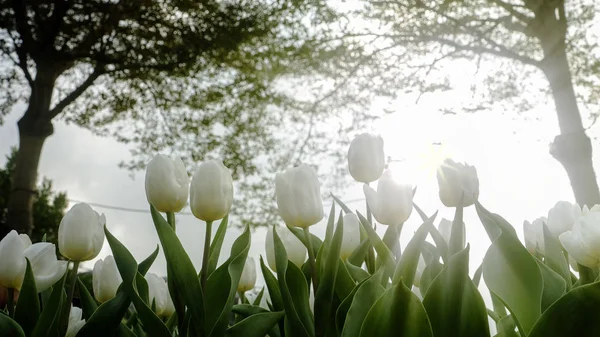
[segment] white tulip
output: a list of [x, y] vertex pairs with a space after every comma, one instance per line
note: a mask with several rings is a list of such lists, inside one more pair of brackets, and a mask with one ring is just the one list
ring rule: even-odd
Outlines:
[[585, 247], [588, 254], [597, 258], [600, 258], [600, 212], [594, 211], [593, 212], [593, 208], [590, 212], [576, 219], [576, 224], [579, 222], [578, 229], [581, 233], [581, 236]]
[[[306, 260], [307, 254], [307, 250], [303, 243], [286, 227], [279, 226], [277, 229], [277, 233], [285, 248], [289, 261], [290, 261], [300, 268]], [[273, 271], [277, 272], [275, 256], [274, 245], [273, 227], [269, 227], [266, 237], [266, 243], [265, 243], [267, 262], [269, 266]]]
[[547, 217], [540, 217], [531, 223], [528, 221], [524, 221], [523, 226], [525, 245], [527, 249], [531, 254], [535, 255], [537, 250], [541, 255], [545, 255], [544, 237], [543, 226], [547, 221]]
[[590, 243], [597, 242], [598, 238], [584, 238], [584, 235], [590, 235], [590, 232], [595, 231], [594, 229], [584, 231], [582, 227], [592, 225], [599, 226], [600, 223], [591, 224], [589, 221], [580, 221], [585, 217], [592, 213], [591, 212], [579, 218], [577, 218], [572, 229], [560, 234], [559, 239], [564, 249], [568, 252], [569, 256], [575, 260], [578, 263], [587, 267], [594, 268], [600, 266], [600, 255], [594, 254], [597, 249], [592, 249], [587, 245]]
[[479, 182], [477, 172], [475, 167], [460, 163], [455, 162], [447, 158], [438, 170], [437, 175], [440, 199], [445, 206], [450, 207], [456, 207], [460, 204], [461, 194], [463, 198], [463, 207], [471, 206], [478, 199], [479, 193]]
[[24, 257], [25, 244], [16, 231], [12, 230], [0, 242], [0, 285], [7, 288], [20, 289], [22, 284], [24, 275], [26, 268], [26, 261]]
[[155, 308], [155, 312], [158, 316], [165, 317], [170, 317], [175, 311], [174, 305], [171, 298], [166, 280], [157, 276], [156, 274], [151, 273], [147, 273], [145, 277], [148, 284], [149, 297], [149, 304], [151, 307], [154, 302]]
[[351, 143], [348, 152], [348, 165], [351, 176], [358, 182], [369, 183], [379, 179], [385, 167], [385, 159], [383, 147], [383, 140], [381, 136], [364, 133], [356, 136]]
[[30, 262], [33, 275], [35, 279], [37, 291], [40, 292], [44, 291], [49, 288], [61, 279], [67, 270], [67, 261], [61, 261], [57, 259], [56, 248], [54, 244], [47, 242], [39, 242], [32, 245], [25, 249], [24, 255]]
[[341, 245], [340, 254], [340, 258], [345, 261], [357, 249], [360, 244], [360, 223], [358, 217], [353, 213], [349, 213], [344, 215], [342, 223], [343, 227], [343, 237]]
[[85, 325], [86, 321], [85, 319], [82, 319], [82, 309], [77, 307], [71, 306], [68, 322], [68, 325], [65, 337], [75, 337], [81, 328]]
[[187, 201], [189, 185], [189, 180], [185, 166], [180, 158], [172, 159], [165, 155], [157, 154], [148, 164], [146, 170], [145, 183], [146, 195], [149, 202], [160, 212], [178, 212], [186, 205]]
[[93, 290], [96, 300], [101, 303], [105, 302], [115, 297], [119, 287], [122, 282], [122, 278], [119, 272], [113, 256], [109, 255], [103, 259], [97, 260], [94, 266], [92, 275], [93, 277]]
[[190, 191], [190, 207], [194, 215], [199, 219], [205, 221], [215, 221], [223, 218], [229, 213], [233, 200], [233, 182], [231, 174], [228, 168], [224, 166], [222, 161], [212, 160], [202, 163], [196, 170], [192, 179]]
[[378, 222], [385, 225], [395, 225], [403, 223], [408, 219], [412, 211], [413, 205], [413, 193], [410, 185], [401, 184], [395, 181], [390, 170], [386, 170], [378, 181], [377, 191], [373, 190], [371, 187], [365, 184], [363, 188], [367, 203], [373, 215]]
[[245, 264], [237, 288], [237, 292], [245, 292], [254, 288], [256, 281], [256, 265], [255, 261], [252, 257], [248, 257], [245, 262]]
[[96, 212], [87, 204], [80, 203], [73, 206], [66, 214], [61, 221], [58, 232], [58, 242], [60, 253], [65, 257], [74, 261], [86, 261], [95, 258], [99, 253], [103, 245], [105, 236], [104, 227], [106, 220], [104, 215], [100, 215]]
[[19, 238], [21, 239], [23, 243], [25, 248], [27, 248], [32, 245], [32, 242], [30, 238], [27, 234], [19, 234]]
[[305, 164], [301, 164], [300, 166], [288, 169], [285, 173], [277, 173], [276, 178], [276, 196], [279, 213], [288, 226], [297, 227], [306, 227], [311, 226], [321, 221], [324, 215], [322, 201], [320, 193], [320, 184], [316, 173], [313, 168]]
[[550, 232], [554, 237], [558, 238], [560, 234], [572, 229], [574, 223], [576, 218], [580, 216], [582, 212], [580, 207], [576, 204], [571, 203], [566, 201], [558, 201], [552, 209], [549, 210], [548, 216], [548, 220], [547, 225]]
[[442, 218], [439, 223], [438, 226], [438, 230], [443, 238], [448, 244], [450, 241], [450, 239], [452, 227], [452, 221], [448, 220], [449, 219]]

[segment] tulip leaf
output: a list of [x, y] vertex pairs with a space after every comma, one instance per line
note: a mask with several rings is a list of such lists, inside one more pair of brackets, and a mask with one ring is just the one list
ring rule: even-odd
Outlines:
[[248, 225], [243, 233], [236, 239], [232, 247], [229, 259], [215, 270], [208, 278], [206, 284], [206, 307], [211, 309], [206, 311], [206, 336], [222, 336], [227, 329], [229, 315], [245, 263], [250, 246], [250, 231]]
[[396, 225], [389, 225], [385, 232], [382, 240], [386, 246], [393, 254], [397, 259], [400, 255], [400, 249], [399, 238], [403, 224], [398, 224]]
[[392, 253], [379, 237], [375, 231], [364, 216], [357, 212], [357, 214], [362, 225], [369, 237], [371, 243], [377, 252], [379, 256], [381, 262], [384, 267], [385, 271], [383, 280], [385, 280], [393, 275], [395, 268], [395, 259]]
[[542, 313], [552, 304], [557, 300], [565, 293], [567, 288], [566, 283], [563, 278], [548, 266], [542, 262], [537, 259], [535, 259], [540, 269], [544, 283], [542, 296], [541, 307]]
[[312, 337], [315, 335], [313, 317], [309, 307], [309, 299], [308, 286], [301, 270], [287, 259], [287, 253], [283, 244], [277, 233], [275, 228], [273, 232], [274, 240], [274, 246], [278, 276], [278, 280], [286, 315], [284, 322], [285, 337], [306, 336]]
[[255, 314], [244, 319], [227, 330], [225, 336], [232, 337], [264, 337], [284, 316], [284, 311], [279, 311], [277, 312], [267, 312]]
[[342, 332], [347, 316], [355, 295], [357, 291], [360, 287], [366, 280], [366, 279], [352, 289], [352, 290], [344, 299], [337, 308], [336, 313], [335, 321], [336, 327], [336, 332], [338, 336], [342, 336]]
[[221, 221], [209, 248], [209, 259], [207, 269], [207, 274], [210, 275], [213, 273], [217, 266], [225, 236], [228, 225], [228, 215], [226, 215]]
[[[444, 263], [446, 263], [448, 259], [448, 244], [437, 228], [433, 225], [430, 231], [430, 234], [435, 244]], [[424, 223], [428, 219], [427, 215], [414, 203], [412, 204]]]
[[352, 264], [356, 266], [360, 267], [365, 260], [366, 257], [369, 250], [372, 246], [369, 239], [367, 238], [366, 237], [348, 258], [347, 261]]
[[122, 287], [125, 292], [133, 303], [137, 311], [139, 317], [143, 324], [149, 336], [163, 337], [170, 336], [170, 332], [159, 317], [157, 317], [153, 311], [142, 299], [137, 292], [136, 281], [136, 277], [138, 274], [138, 266], [134, 258], [124, 245], [109, 232], [105, 225], [105, 235], [115, 259], [119, 272], [123, 280]]
[[[323, 273], [323, 259], [327, 256], [328, 252], [333, 236], [334, 225], [335, 219], [335, 203], [332, 203], [332, 205], [326, 229], [325, 239], [318, 250], [316, 257], [316, 264], [319, 276]], [[341, 211], [338, 218], [338, 222], [342, 221], [342, 214]]]
[[337, 274], [335, 288], [336, 295], [341, 299], [345, 299], [352, 291], [355, 287], [356, 283], [351, 276], [345, 263], [341, 262], [338, 265], [338, 269]]
[[0, 336], [15, 337], [26, 337], [25, 333], [19, 324], [14, 320], [7, 315], [0, 313]]
[[54, 324], [55, 329], [53, 329], [53, 323], [59, 320], [56, 318], [60, 317], [60, 310], [63, 306], [63, 302], [66, 301], [66, 293], [64, 289], [64, 284], [67, 272], [59, 281], [53, 285], [51, 294], [39, 317], [31, 336], [36, 337], [40, 337], [47, 336], [50, 332], [54, 331], [57, 336], [58, 332], [56, 325]]
[[147, 272], [155, 260], [158, 255], [159, 251], [159, 249], [158, 245], [157, 245], [154, 251], [145, 259], [138, 265], [138, 272], [143, 276], [145, 276]]
[[345, 265], [352, 279], [356, 282], [361, 282], [370, 276], [370, 275], [367, 271], [348, 262], [347, 261]]
[[196, 271], [190, 259], [178, 238], [175, 232], [159, 212], [151, 204], [151, 212], [153, 220], [167, 263], [168, 278], [172, 280], [171, 289], [177, 289], [179, 294], [176, 298], [181, 298], [187, 307], [191, 316], [190, 321], [193, 327], [196, 332], [201, 332], [205, 326], [204, 300], [202, 291]]
[[474, 283], [476, 287], [478, 287], [480, 282], [483, 270], [483, 262], [476, 270], [473, 277], [473, 283]]
[[462, 201], [464, 196], [461, 196], [460, 200], [460, 204], [456, 207], [455, 216], [451, 228], [451, 232], [448, 245], [448, 251], [449, 257], [463, 250], [465, 246], [465, 225], [463, 221], [463, 208]]
[[332, 198], [338, 203], [344, 212], [345, 214], [352, 213], [351, 209], [346, 205], [341, 200], [331, 193]]
[[421, 253], [421, 249], [430, 231], [433, 226], [433, 222], [437, 215], [437, 211], [433, 216], [426, 220], [418, 229], [408, 244], [404, 252], [398, 261], [398, 263], [393, 276], [393, 285], [397, 284], [402, 279], [408, 287], [412, 287], [419, 260]]
[[442, 271], [444, 267], [438, 260], [433, 260], [428, 264], [427, 264], [423, 271], [421, 275], [419, 286], [418, 286], [422, 296], [426, 296], [427, 293], [432, 283], [435, 279]]
[[558, 239], [553, 236], [550, 232], [546, 224], [543, 224], [544, 238], [545, 254], [544, 259], [544, 263], [564, 279], [567, 290], [570, 290], [571, 284], [571, 279], [570, 270], [567, 259], [563, 253], [562, 246]]
[[14, 319], [23, 328], [25, 335], [29, 336], [36, 324], [40, 313], [40, 304], [34, 276], [32, 270], [30, 261], [26, 257], [26, 269], [22, 285], [16, 307]]
[[[390, 288], [373, 304], [365, 318], [360, 330], [360, 336], [368, 337], [375, 336], [421, 337], [434, 337], [429, 320], [422, 303], [416, 295], [405, 286], [403, 282], [399, 282], [398, 284]], [[445, 333], [438, 336], [447, 336]], [[478, 336], [476, 335], [464, 335], [467, 336]]]
[[512, 316], [510, 314], [499, 319], [496, 325], [497, 325], [497, 329], [498, 333], [495, 337], [519, 337], [519, 333], [516, 330], [516, 325]]
[[371, 307], [374, 305], [378, 298], [384, 294], [385, 290], [381, 284], [383, 269], [381, 269], [358, 285], [352, 300], [346, 316], [341, 335], [343, 337], [352, 337], [359, 336], [362, 325]]
[[275, 310], [276, 311], [280, 311], [284, 309], [284, 307], [281, 292], [278, 285], [278, 281], [273, 274], [268, 268], [264, 262], [263, 258], [264, 257], [260, 256], [260, 264], [263, 277], [264, 277], [271, 301]]
[[434, 334], [438, 336], [456, 337], [461, 336], [489, 336], [489, 330], [486, 307], [482, 297], [470, 278], [468, 273], [469, 255], [469, 245], [465, 249], [451, 256], [446, 266], [430, 285], [423, 300], [423, 304], [427, 312]]
[[252, 304], [257, 306], [261, 304], [260, 303], [264, 295], [264, 293], [265, 287], [263, 286], [261, 290], [255, 299], [254, 299]]
[[565, 336], [592, 337], [600, 336], [600, 308], [600, 283], [594, 283], [574, 288], [549, 307], [539, 319], [527, 337], [561, 337]]
[[320, 336], [325, 334], [326, 331], [335, 331], [335, 308], [332, 307], [335, 291], [338, 268], [340, 260], [340, 251], [343, 238], [343, 217], [340, 216], [332, 239], [326, 250], [327, 254], [324, 261], [323, 272], [320, 276], [320, 283], [315, 295], [314, 313], [316, 334]]
[[541, 308], [543, 288], [543, 279], [536, 261], [520, 242], [513, 227], [501, 217], [488, 211], [476, 201], [476, 210], [492, 242], [484, 258], [483, 265], [483, 278], [491, 293], [499, 297], [511, 313], [519, 329], [523, 334], [527, 335], [541, 314]]
[[[304, 231], [294, 227], [288, 226], [287, 227], [304, 245], [307, 249], [308, 251], [308, 246], [306, 238]], [[311, 239], [313, 247], [314, 255], [315, 256], [317, 256], [321, 247], [323, 243], [321, 239], [315, 235], [314, 234], [310, 234]]]
[[98, 305], [93, 297], [88, 290], [79, 277], [77, 279], [77, 286], [79, 291], [79, 295], [81, 306], [83, 313], [83, 317], [87, 322], [98, 307]]

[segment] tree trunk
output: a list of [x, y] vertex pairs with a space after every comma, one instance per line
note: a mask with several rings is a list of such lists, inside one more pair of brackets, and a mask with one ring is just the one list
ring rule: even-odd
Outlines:
[[542, 69], [548, 79], [555, 104], [560, 130], [560, 134], [555, 139], [550, 149], [551, 155], [560, 162], [567, 172], [577, 204], [591, 206], [600, 203], [600, 194], [592, 160], [592, 147], [590, 139], [586, 134], [577, 104], [567, 57], [564, 33], [564, 29], [553, 29], [542, 41], [545, 56], [542, 65]]
[[29, 104], [25, 113], [18, 123], [19, 137], [19, 146], [14, 169], [11, 178], [11, 191], [8, 202], [7, 226], [0, 229], [0, 237], [2, 237], [12, 229], [16, 230], [20, 233], [26, 233], [30, 235], [33, 228], [33, 204], [36, 194], [37, 174], [40, 156], [44, 142], [53, 132], [53, 126], [48, 116], [54, 85], [57, 75], [53, 69], [44, 70], [38, 69], [32, 88]]

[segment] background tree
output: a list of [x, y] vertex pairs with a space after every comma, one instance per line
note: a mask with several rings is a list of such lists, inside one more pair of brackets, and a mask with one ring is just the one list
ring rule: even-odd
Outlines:
[[[67, 195], [63, 192], [55, 192], [52, 188], [52, 181], [44, 177], [37, 188], [37, 193], [34, 198], [33, 207], [33, 229], [30, 237], [33, 242], [40, 242], [46, 234], [46, 241], [58, 245], [58, 227], [68, 205]], [[5, 226], [7, 218], [7, 207], [11, 189], [11, 183], [10, 178], [15, 168], [15, 161], [17, 149], [13, 148], [10, 154], [6, 157], [7, 161], [4, 169], [0, 169], [0, 226]]]
[[[53, 132], [52, 122], [58, 119], [84, 127], [99, 135], [110, 135], [132, 147], [132, 160], [121, 164], [132, 169], [143, 167], [150, 157], [160, 151], [180, 155], [189, 164], [215, 157], [222, 158], [236, 178], [243, 178], [244, 192], [239, 197], [249, 201], [254, 195], [271, 196], [267, 201], [256, 201], [234, 211], [245, 215], [244, 222], [253, 222], [252, 214], [263, 214], [257, 209], [272, 209], [272, 193], [266, 190], [263, 172], [268, 175], [312, 150], [322, 149], [332, 142], [312, 141], [326, 132], [313, 127], [326, 111], [311, 97], [299, 99], [290, 95], [298, 90], [277, 80], [294, 72], [309, 73], [321, 59], [336, 51], [326, 48], [314, 54], [312, 46], [314, 28], [333, 17], [330, 9], [318, 1], [256, 0], [217, 1], [171, 0], [110, 1], [102, 0], [5, 0], [0, 2], [0, 76], [0, 112], [5, 116], [17, 102], [25, 102], [27, 107], [18, 123], [19, 147], [12, 176], [12, 188], [8, 202], [7, 226], [1, 229], [6, 233], [11, 227], [29, 233], [32, 227], [32, 212], [38, 164], [44, 142]], [[281, 126], [311, 124], [307, 137], [302, 127], [296, 134], [279, 132]]]
[[462, 112], [472, 112], [504, 106], [505, 111], [522, 113], [542, 104], [549, 97], [555, 107], [560, 133], [553, 142], [550, 152], [566, 169], [577, 203], [591, 205], [600, 203], [600, 195], [592, 163], [592, 146], [583, 123], [580, 110], [593, 121], [598, 117], [600, 93], [600, 52], [598, 32], [600, 28], [596, 15], [600, 10], [600, 3], [593, 0], [357, 0], [338, 7], [346, 16], [320, 32], [319, 39], [323, 46], [349, 51], [340, 56], [335, 63], [322, 64], [321, 72], [334, 78], [329, 97], [329, 104], [347, 101], [348, 97], [380, 97], [395, 99], [406, 91], [416, 91], [422, 94], [456, 87], [458, 82], [467, 81], [475, 97], [468, 106], [461, 107]]

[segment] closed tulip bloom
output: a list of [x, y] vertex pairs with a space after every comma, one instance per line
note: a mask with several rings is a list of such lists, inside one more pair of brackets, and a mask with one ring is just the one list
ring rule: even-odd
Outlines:
[[160, 212], [179, 212], [187, 203], [189, 184], [189, 180], [185, 166], [180, 158], [172, 159], [165, 155], [157, 154], [148, 164], [146, 170], [145, 183], [146, 195], [149, 202]]
[[531, 223], [528, 221], [524, 221], [523, 227], [525, 244], [526, 247], [529, 252], [534, 255], [538, 252], [542, 255], [545, 255], [544, 236], [543, 227], [544, 223], [547, 223], [547, 217], [540, 217]]
[[450, 159], [446, 159], [438, 170], [437, 175], [440, 199], [445, 206], [450, 207], [456, 207], [460, 204], [461, 194], [463, 198], [462, 206], [466, 207], [474, 204], [479, 195], [479, 182], [477, 172], [475, 167], [460, 163], [457, 163]]
[[255, 261], [252, 257], [248, 257], [245, 262], [245, 264], [237, 288], [237, 292], [245, 292], [254, 288], [256, 281], [256, 266]]
[[148, 284], [149, 297], [149, 304], [151, 307], [154, 301], [155, 308], [155, 312], [158, 316], [165, 317], [170, 317], [175, 311], [174, 305], [171, 298], [166, 281], [155, 274], [151, 273], [147, 273], [145, 277]]
[[309, 227], [319, 222], [324, 216], [322, 201], [320, 193], [320, 184], [316, 173], [313, 168], [305, 164], [302, 164], [297, 167], [291, 168], [283, 173], [277, 173], [276, 178], [276, 196], [279, 213], [282, 218], [287, 225], [293, 227]]
[[[285, 248], [289, 261], [290, 261], [300, 268], [306, 260], [307, 256], [307, 250], [303, 243], [287, 228], [279, 226], [277, 229], [277, 233]], [[266, 237], [266, 241], [265, 245], [266, 251], [267, 262], [269, 266], [273, 271], [277, 272], [274, 247], [273, 227], [269, 227]]]
[[396, 225], [405, 222], [409, 217], [412, 211], [413, 205], [412, 199], [413, 195], [412, 189], [410, 185], [401, 184], [394, 180], [391, 171], [386, 170], [378, 181], [377, 192], [369, 186], [365, 184], [363, 188], [367, 203], [373, 215], [378, 222], [385, 225]]
[[599, 247], [590, 246], [596, 244], [600, 241], [598, 237], [584, 237], [587, 235], [598, 236], [598, 231], [594, 228], [588, 228], [588, 227], [600, 225], [599, 219], [600, 213], [596, 212], [590, 212], [576, 219], [573, 228], [559, 235], [559, 239], [563, 247], [572, 258], [578, 263], [587, 267], [594, 268], [598, 267], [600, 264], [600, 254], [598, 254]]
[[194, 215], [199, 219], [205, 221], [215, 221], [223, 218], [229, 213], [233, 200], [233, 182], [231, 174], [228, 168], [224, 166], [222, 161], [212, 160], [202, 163], [196, 170], [192, 179], [190, 191], [190, 207]]
[[582, 211], [579, 205], [575, 204], [565, 201], [558, 201], [552, 209], [549, 210], [548, 216], [548, 220], [547, 225], [550, 232], [554, 237], [558, 238], [560, 234], [572, 229], [576, 218], [581, 216]]
[[54, 244], [47, 242], [40, 242], [32, 245], [25, 249], [24, 255], [30, 262], [36, 285], [37, 291], [40, 292], [44, 291], [49, 288], [61, 279], [65, 273], [67, 268], [67, 261], [61, 261], [57, 259], [56, 248]]
[[343, 239], [341, 245], [340, 254], [340, 258], [345, 261], [349, 257], [352, 255], [352, 254], [360, 244], [360, 225], [358, 217], [353, 213], [349, 213], [344, 215], [342, 224], [343, 226]]
[[351, 176], [358, 182], [369, 183], [377, 180], [381, 176], [385, 166], [385, 160], [383, 146], [383, 140], [381, 136], [364, 133], [356, 136], [350, 145], [348, 153], [348, 165]]
[[99, 254], [105, 238], [104, 227], [106, 220], [104, 215], [100, 215], [96, 212], [87, 204], [80, 203], [73, 206], [65, 215], [61, 221], [58, 232], [58, 242], [60, 253], [65, 257], [74, 261], [86, 261], [94, 258]]
[[113, 256], [109, 255], [103, 260], [96, 261], [93, 270], [93, 290], [95, 298], [98, 302], [102, 303], [114, 298], [121, 283], [122, 283], [122, 279]]
[[9, 288], [20, 289], [22, 284], [24, 275], [26, 268], [26, 261], [24, 257], [25, 245], [23, 241], [19, 236], [16, 231], [13, 230], [0, 241], [0, 285]]
[[68, 321], [68, 325], [65, 337], [75, 337], [77, 334], [85, 324], [86, 320], [82, 318], [82, 309], [77, 307], [72, 306], [70, 312]]

